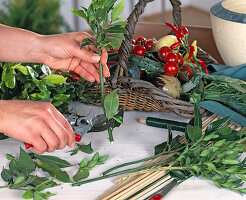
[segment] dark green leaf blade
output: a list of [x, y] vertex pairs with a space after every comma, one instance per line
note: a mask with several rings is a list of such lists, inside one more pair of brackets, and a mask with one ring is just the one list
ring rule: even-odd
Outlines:
[[78, 144], [77, 145], [80, 151], [84, 152], [85, 153], [89, 154], [93, 153], [93, 150], [91, 146], [91, 141], [90, 143], [86, 145], [82, 145]]
[[54, 177], [62, 182], [69, 183], [71, 182], [69, 175], [68, 176], [67, 172], [61, 170], [57, 165], [53, 165], [46, 163], [38, 161], [37, 163], [36, 161], [37, 166], [43, 170], [43, 171], [47, 172], [53, 177]]
[[83, 168], [83, 169], [78, 171], [73, 177], [73, 179], [76, 183], [77, 182], [88, 177], [89, 177], [89, 168]]
[[49, 164], [56, 165], [61, 168], [64, 168], [72, 166], [72, 165], [65, 160], [62, 159], [54, 156], [44, 155], [42, 155], [34, 154], [34, 157], [39, 159], [40, 161], [45, 162]]
[[110, 94], [105, 97], [104, 104], [105, 113], [108, 119], [110, 119], [114, 116], [118, 109], [119, 105], [119, 100], [117, 91], [119, 90], [116, 89], [114, 90], [110, 93]]
[[121, 1], [120, 3], [115, 6], [111, 12], [111, 21], [116, 21], [119, 17], [123, 11], [124, 9], [124, 1]]
[[20, 153], [19, 158], [16, 162], [17, 165], [24, 174], [26, 176], [28, 176], [30, 173], [31, 172], [35, 170], [35, 165], [31, 157], [20, 147]]

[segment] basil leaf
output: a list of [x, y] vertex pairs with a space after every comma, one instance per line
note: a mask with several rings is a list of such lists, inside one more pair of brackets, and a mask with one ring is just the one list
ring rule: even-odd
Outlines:
[[33, 197], [33, 191], [32, 193], [31, 188], [27, 189], [23, 195], [21, 197], [24, 199], [32, 199]]
[[6, 182], [9, 182], [13, 180], [13, 175], [11, 171], [7, 169], [3, 168], [2, 173], [1, 171], [1, 175], [2, 179]]

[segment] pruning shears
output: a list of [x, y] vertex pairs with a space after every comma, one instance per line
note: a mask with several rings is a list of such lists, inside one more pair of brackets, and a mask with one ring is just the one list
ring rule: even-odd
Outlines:
[[[106, 130], [113, 125], [113, 120], [108, 120], [105, 114], [100, 114], [98, 115], [86, 116], [68, 115], [64, 115], [72, 127], [75, 133], [75, 139], [78, 143], [80, 141], [82, 136], [86, 134], [88, 132], [98, 132]], [[25, 148], [28, 149], [34, 146], [31, 144], [26, 143]]]

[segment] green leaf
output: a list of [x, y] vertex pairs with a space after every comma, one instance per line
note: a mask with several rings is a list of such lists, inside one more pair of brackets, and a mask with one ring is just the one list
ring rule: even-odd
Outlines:
[[87, 21], [87, 15], [86, 14], [83, 10], [73, 9], [72, 8], [71, 12], [80, 17], [81, 17]]
[[226, 117], [225, 117], [214, 122], [213, 122], [207, 126], [205, 133], [205, 134], [209, 134], [216, 131], [220, 129], [224, 126], [225, 126], [228, 121], [229, 121], [230, 117], [228, 116]]
[[204, 141], [211, 141], [213, 139], [219, 138], [219, 135], [214, 134], [216, 133], [211, 133], [213, 134], [210, 134], [204, 137], [203, 140]]
[[124, 40], [125, 39], [124, 35], [120, 34], [110, 34], [109, 37], [120, 38], [118, 39]]
[[90, 38], [86, 38], [81, 41], [84, 43], [90, 43], [90, 45], [94, 45], [94, 43]]
[[115, 6], [111, 12], [111, 21], [116, 21], [119, 17], [123, 11], [124, 9], [124, 1], [121, 1], [120, 3]]
[[27, 189], [23, 195], [21, 197], [24, 199], [32, 199], [33, 197], [33, 191], [32, 193], [31, 188]]
[[200, 170], [198, 166], [197, 165], [193, 165], [192, 167], [199, 175]]
[[28, 176], [30, 173], [31, 172], [35, 170], [35, 165], [31, 157], [20, 147], [20, 153], [19, 158], [16, 162], [17, 165], [24, 174], [26, 176]]
[[81, 49], [85, 47], [86, 46], [91, 45], [91, 43], [87, 42], [86, 42], [82, 44], [80, 48]]
[[202, 151], [200, 155], [202, 157], [207, 157], [210, 153], [211, 152], [207, 149], [206, 149]]
[[195, 126], [200, 127], [202, 128], [202, 118], [200, 112], [200, 110], [198, 108], [196, 103], [195, 102], [194, 109], [194, 117], [195, 115], [194, 120], [194, 126], [197, 127]]
[[126, 28], [123, 27], [119, 25], [118, 26], [114, 26], [105, 30], [105, 32], [110, 33], [117, 33], [117, 34], [121, 33], [125, 33], [126, 34], [127, 32]]
[[109, 155], [104, 155], [99, 158], [99, 162], [103, 162], [107, 160], [109, 157]]
[[110, 94], [105, 97], [104, 103], [104, 107], [105, 113], [108, 119], [110, 119], [114, 116], [118, 109], [119, 105], [119, 100], [118, 95], [117, 93], [118, 89], [114, 89], [116, 90], [113, 90]]
[[15, 76], [14, 69], [10, 70], [12, 69], [4, 68], [2, 75], [2, 81], [5, 83], [6, 87], [11, 88], [11, 89], [15, 88], [16, 84], [16, 78]]
[[41, 193], [37, 191], [35, 191], [33, 196], [33, 200], [43, 200], [43, 197]]
[[44, 78], [45, 80], [49, 80], [52, 84], [60, 84], [66, 82], [67, 78], [57, 74], [51, 74], [53, 75], [49, 75]]
[[25, 181], [26, 180], [25, 176], [21, 175], [14, 181], [14, 185], [19, 184]]
[[169, 173], [172, 177], [177, 178], [181, 180], [185, 180], [186, 178], [186, 176], [182, 171], [178, 170], [173, 170], [170, 172]]
[[216, 171], [217, 170], [215, 165], [211, 162], [205, 162], [205, 164], [209, 167], [207, 168], [211, 171]]
[[35, 176], [29, 176], [26, 180], [20, 183], [9, 186], [10, 190], [11, 189], [21, 188], [26, 186], [30, 184], [31, 182], [32, 184], [32, 182], [35, 178]]
[[224, 159], [222, 161], [223, 164], [235, 165], [241, 163], [239, 161], [235, 159], [236, 160]]
[[24, 74], [24, 75], [28, 75], [29, 74], [26, 66], [24, 66], [19, 63], [19, 64], [13, 66], [13, 68], [18, 70]]
[[9, 182], [13, 180], [13, 175], [11, 171], [7, 169], [3, 168], [2, 173], [1, 171], [1, 175], [2, 179], [6, 182]]
[[226, 139], [222, 139], [224, 140], [221, 140], [215, 143], [213, 146], [218, 147], [220, 147], [224, 145], [226, 141]]
[[41, 191], [51, 187], [53, 187], [57, 184], [53, 184], [55, 183], [54, 180], [56, 178], [51, 178], [53, 179], [49, 179], [41, 183], [34, 188], [35, 191]]
[[95, 167], [97, 163], [97, 160], [93, 160], [90, 162], [89, 163], [87, 166], [89, 169]]
[[107, 40], [109, 44], [111, 47], [111, 49], [119, 49], [121, 44], [119, 40], [114, 38], [107, 38]]
[[89, 177], [89, 169], [87, 168], [83, 168], [83, 169], [78, 171], [73, 177], [73, 179], [76, 183], [77, 182], [88, 177]]
[[70, 155], [72, 156], [77, 154], [79, 149], [80, 148], [76, 148], [68, 152], [72, 152]]
[[83, 158], [85, 159], [82, 159], [80, 163], [79, 162], [80, 168], [82, 168], [86, 167], [88, 163], [88, 159], [87, 158]]
[[92, 160], [93, 161], [95, 161], [93, 160], [98, 161], [99, 157], [99, 152], [97, 152], [93, 155]]
[[45, 162], [52, 165], [56, 165], [61, 168], [64, 168], [72, 166], [72, 165], [65, 160], [62, 159], [54, 156], [44, 155], [42, 155], [34, 154], [34, 157], [39, 159], [40, 161]]
[[201, 138], [202, 134], [202, 128], [197, 126], [193, 127], [195, 126], [187, 125], [186, 129], [189, 139], [194, 142], [195, 141]]
[[3, 140], [8, 138], [10, 137], [6, 136], [2, 133], [0, 133], [0, 140]]
[[71, 181], [66, 171], [62, 171], [57, 165], [53, 165], [46, 163], [38, 161], [36, 163], [38, 167], [42, 169], [44, 171], [49, 173], [50, 175], [50, 176], [54, 177], [62, 182], [68, 183], [72, 182]]
[[85, 153], [89, 154], [93, 153], [93, 150], [91, 146], [91, 141], [89, 144], [85, 145], [77, 144], [77, 145], [79, 149], [79, 150]]

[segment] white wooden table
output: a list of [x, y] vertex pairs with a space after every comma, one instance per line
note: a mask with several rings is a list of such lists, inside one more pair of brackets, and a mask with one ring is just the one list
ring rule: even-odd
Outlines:
[[[111, 145], [108, 140], [108, 136], [106, 131], [98, 133], [89, 133], [84, 136], [81, 143], [88, 144], [91, 140], [94, 152], [99, 152], [101, 156], [109, 153], [110, 157], [104, 165], [98, 166], [92, 169], [90, 176], [91, 179], [98, 176], [105, 170], [116, 165], [154, 155], [154, 146], [162, 142], [167, 139], [167, 130], [151, 127], [138, 123], [139, 118], [148, 116], [164, 118], [174, 120], [187, 121], [187, 120], [176, 115], [160, 112], [148, 112], [129, 111], [125, 112], [124, 123], [121, 127], [115, 129], [113, 135], [114, 133], [115, 142]], [[164, 199], [167, 200], [223, 200], [245, 200], [246, 196], [241, 196], [238, 194], [225, 189], [219, 189], [215, 186], [210, 181], [206, 181], [199, 178], [191, 178], [174, 188]], [[114, 185], [114, 178], [111, 178], [76, 187], [72, 187], [71, 184], [62, 184], [47, 191], [57, 194], [55, 196], [50, 198], [50, 200], [94, 200], [108, 189]], [[9, 139], [0, 141], [0, 166], [4, 166], [7, 167], [9, 162], [5, 156], [8, 153], [15, 156], [19, 154], [19, 147], [25, 148], [24, 147], [23, 143], [12, 139]], [[71, 157], [68, 151], [70, 150], [68, 147], [62, 150], [59, 150], [50, 154], [65, 159], [75, 166], [83, 158], [90, 158], [93, 156], [80, 152], [76, 155]], [[81, 115], [97, 114], [102, 113], [101, 107], [84, 105], [80, 103], [72, 103], [72, 107]], [[0, 200], [16, 200], [21, 199], [22, 191], [6, 189], [0, 189]], [[77, 167], [72, 167], [65, 169], [71, 177], [75, 174]], [[0, 186], [7, 184], [1, 178], [0, 177]], [[40, 171], [39, 170], [37, 175], [48, 175]], [[178, 134], [178, 132], [174, 132], [174, 136]]]

